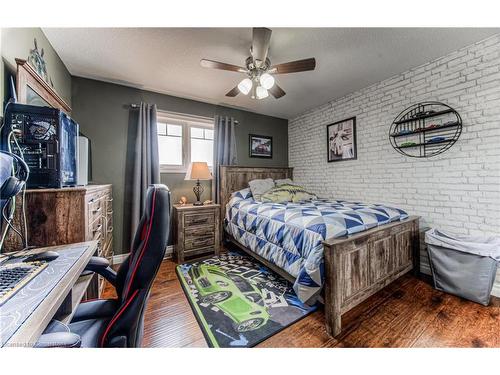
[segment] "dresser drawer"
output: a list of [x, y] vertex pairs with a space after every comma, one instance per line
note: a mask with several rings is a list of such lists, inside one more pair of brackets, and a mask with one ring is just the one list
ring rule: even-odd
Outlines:
[[109, 234], [110, 233], [113, 231], [113, 211], [111, 210], [106, 213], [106, 230]]
[[111, 237], [109, 237], [106, 242], [106, 243], [104, 247], [103, 254], [102, 256], [109, 260], [111, 265], [112, 263], [112, 258], [113, 254], [112, 249], [112, 244], [113, 238]]
[[100, 217], [101, 218], [97, 218], [94, 222], [90, 224], [89, 229], [88, 239], [91, 240], [98, 240], [103, 238], [104, 230], [104, 226], [103, 221], [104, 223], [104, 218]]
[[98, 257], [104, 257], [103, 240], [101, 239], [98, 240], [97, 249]]
[[103, 257], [104, 251], [105, 241], [102, 235], [102, 232], [96, 232], [94, 240], [98, 241], [97, 242], [97, 247], [96, 252], [97, 250], [97, 256], [102, 257]]
[[205, 235], [197, 236], [186, 237], [184, 241], [184, 248], [187, 252], [187, 250], [199, 248], [214, 245], [215, 241], [215, 237], [213, 232]]
[[215, 215], [213, 211], [212, 212], [200, 213], [186, 213], [184, 216], [184, 225], [187, 229], [187, 227], [203, 225], [209, 225], [209, 224], [213, 225], [215, 222]]
[[95, 222], [98, 218], [102, 217], [103, 214], [105, 210], [105, 201], [102, 197], [96, 196], [92, 196], [88, 201], [88, 220], [89, 224], [91, 224]]

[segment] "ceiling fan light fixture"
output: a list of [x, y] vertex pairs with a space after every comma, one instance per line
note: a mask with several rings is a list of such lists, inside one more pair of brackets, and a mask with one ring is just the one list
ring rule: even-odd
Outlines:
[[275, 83], [275, 79], [274, 78], [271, 74], [267, 73], [265, 73], [260, 76], [259, 80], [262, 87], [268, 90], [272, 88], [273, 87]]
[[268, 97], [269, 95], [268, 90], [262, 86], [258, 86], [256, 89], [256, 95], [257, 99], [263, 99]]
[[252, 82], [249, 78], [245, 78], [238, 84], [238, 88], [242, 94], [247, 95], [250, 91], [252, 87]]
[[269, 56], [270, 42], [272, 30], [264, 27], [257, 27], [252, 29], [252, 41], [250, 49], [250, 55], [245, 60], [244, 66], [240, 66], [213, 60], [205, 59], [201, 59], [200, 63], [202, 67], [234, 72], [245, 74], [246, 78], [225, 94], [226, 97], [235, 98], [239, 93], [250, 96], [251, 99], [262, 99], [266, 98], [270, 95], [276, 99], [282, 98], [286, 93], [279, 85], [276, 81], [274, 75], [277, 75], [310, 71], [316, 69], [316, 60], [314, 57], [272, 65]]

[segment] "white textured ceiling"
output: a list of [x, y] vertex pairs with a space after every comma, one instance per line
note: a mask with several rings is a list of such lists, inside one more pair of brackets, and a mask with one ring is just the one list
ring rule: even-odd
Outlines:
[[242, 66], [249, 53], [252, 31], [248, 28], [43, 28], [44, 32], [72, 75], [123, 84], [144, 89], [197, 100], [244, 109], [259, 113], [286, 118], [291, 118], [309, 109], [412, 68], [499, 32], [500, 29], [451, 28], [273, 28], [269, 58], [273, 64], [311, 57], [316, 57], [317, 66], [315, 71], [276, 76], [277, 82], [288, 94], [277, 100], [272, 97], [262, 100], [253, 100], [241, 94], [234, 98], [226, 98], [224, 94], [245, 77], [239, 73], [201, 68], [199, 62], [202, 57]]

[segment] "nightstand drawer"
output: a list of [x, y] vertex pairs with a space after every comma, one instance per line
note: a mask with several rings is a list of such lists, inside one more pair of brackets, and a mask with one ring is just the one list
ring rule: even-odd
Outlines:
[[213, 211], [209, 212], [203, 213], [186, 213], [184, 217], [184, 225], [185, 227], [196, 226], [201, 225], [214, 224], [215, 220], [215, 215]]
[[184, 249], [187, 250], [194, 249], [207, 246], [214, 245], [215, 241], [215, 237], [213, 232], [205, 235], [197, 236], [186, 237], [184, 241]]
[[212, 235], [214, 232], [214, 225], [206, 225], [202, 226], [197, 226], [189, 227], [185, 228], [184, 233], [184, 235], [185, 239], [188, 239], [196, 237], [201, 237], [209, 235]]

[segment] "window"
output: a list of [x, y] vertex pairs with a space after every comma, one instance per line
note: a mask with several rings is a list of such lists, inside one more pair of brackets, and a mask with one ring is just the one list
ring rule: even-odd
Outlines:
[[190, 137], [191, 161], [206, 161], [210, 169], [213, 165], [213, 146], [214, 130], [206, 128], [200, 128], [192, 126], [190, 129]]
[[194, 116], [173, 114], [163, 112], [159, 112], [157, 121], [158, 133], [158, 145], [159, 151], [160, 171], [166, 173], [182, 173], [186, 172], [189, 163], [193, 161], [202, 161], [206, 162], [211, 170], [213, 163], [213, 142], [214, 138], [213, 119], [199, 118]]
[[158, 123], [158, 141], [160, 165], [183, 166], [182, 149], [182, 126], [173, 124], [162, 123]]

